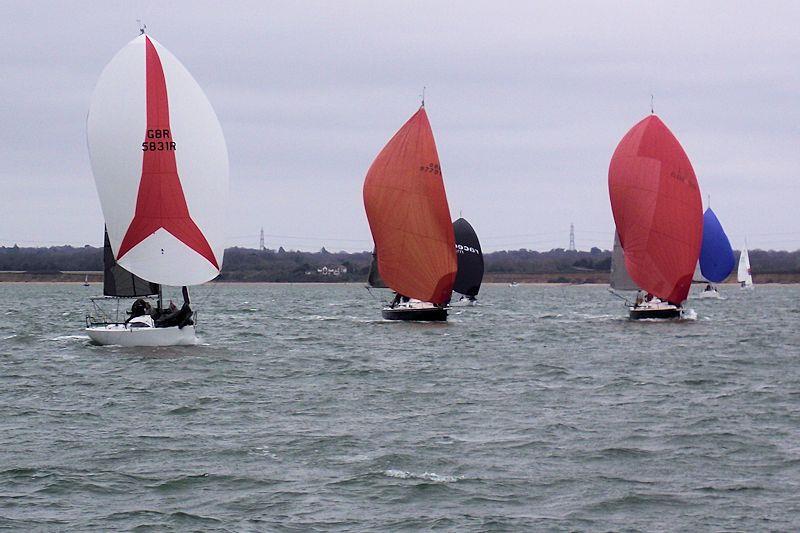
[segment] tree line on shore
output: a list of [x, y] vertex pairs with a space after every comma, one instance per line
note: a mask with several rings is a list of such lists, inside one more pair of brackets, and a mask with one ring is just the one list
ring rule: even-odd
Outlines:
[[[226, 250], [220, 281], [285, 282], [361, 282], [366, 279], [371, 259], [371, 252], [330, 252], [323, 248], [317, 252], [287, 251], [282, 248], [261, 250], [235, 247]], [[543, 252], [524, 249], [484, 253], [487, 278], [507, 279], [516, 276], [551, 274], [557, 276], [581, 273], [597, 276], [610, 271], [611, 255], [609, 251], [595, 247], [588, 251], [571, 251], [558, 248]], [[88, 246], [81, 247], [64, 246], [46, 247], [0, 247], [0, 271], [21, 271], [45, 274], [66, 271], [102, 271], [103, 248]], [[750, 250], [751, 269], [758, 274], [775, 274], [800, 275], [800, 252]]]

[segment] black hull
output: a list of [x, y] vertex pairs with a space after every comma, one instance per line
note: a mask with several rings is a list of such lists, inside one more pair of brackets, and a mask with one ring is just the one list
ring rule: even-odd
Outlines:
[[643, 309], [629, 308], [629, 318], [633, 320], [644, 319], [673, 319], [681, 317], [681, 308], [657, 309]]
[[387, 320], [416, 321], [447, 321], [447, 309], [442, 307], [431, 307], [429, 308], [421, 308], [417, 309], [411, 308], [383, 308], [381, 313], [383, 318]]

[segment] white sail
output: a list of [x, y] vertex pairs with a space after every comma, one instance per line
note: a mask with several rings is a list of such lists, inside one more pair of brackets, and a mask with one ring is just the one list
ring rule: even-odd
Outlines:
[[93, 94], [87, 120], [88, 143], [92, 167], [113, 253], [119, 265], [147, 281], [174, 286], [200, 284], [216, 277], [221, 269], [224, 249], [224, 223], [227, 203], [229, 174], [227, 149], [218, 119], [204, 93], [192, 76], [170, 52], [149, 36], [141, 35], [126, 45], [104, 69]]
[[748, 251], [746, 245], [742, 250], [740, 255], [737, 274], [737, 279], [742, 286], [743, 287], [751, 287], [753, 284]]
[[708, 281], [702, 274], [700, 265], [699, 261], [698, 261], [694, 272], [692, 282], [695, 283], [709, 283], [709, 279]]

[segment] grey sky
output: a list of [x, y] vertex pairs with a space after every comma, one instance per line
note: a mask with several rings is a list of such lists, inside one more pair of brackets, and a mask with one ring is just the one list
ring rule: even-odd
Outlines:
[[136, 19], [143, 17], [150, 33], [179, 58], [204, 88], [223, 125], [231, 161], [230, 245], [257, 246], [259, 229], [264, 226], [268, 246], [307, 249], [370, 250], [371, 240], [360, 194], [364, 174], [378, 151], [417, 108], [423, 85], [427, 86], [426, 105], [437, 142], [452, 215], [464, 214], [476, 229], [486, 249], [566, 247], [570, 222], [575, 222], [577, 247], [610, 246], [613, 226], [607, 191], [607, 170], [611, 154], [624, 132], [649, 112], [650, 94], [655, 93], [655, 109], [685, 147], [702, 186], [737, 249], [746, 236], [751, 248], [800, 249], [800, 228], [797, 213], [800, 196], [800, 40], [798, 3], [692, 2], [549, 3], [519, 2], [113, 2], [2, 2], [2, 129], [0, 133], [1, 245], [101, 244], [103, 222], [86, 151], [85, 117], [93, 87], [103, 67], [137, 32]]

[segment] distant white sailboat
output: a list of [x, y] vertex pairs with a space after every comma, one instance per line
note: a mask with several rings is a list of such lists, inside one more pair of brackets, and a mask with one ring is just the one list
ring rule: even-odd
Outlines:
[[753, 290], [754, 287], [751, 272], [751, 268], [747, 246], [746, 243], [741, 252], [738, 265], [737, 279], [742, 289], [747, 290]]

